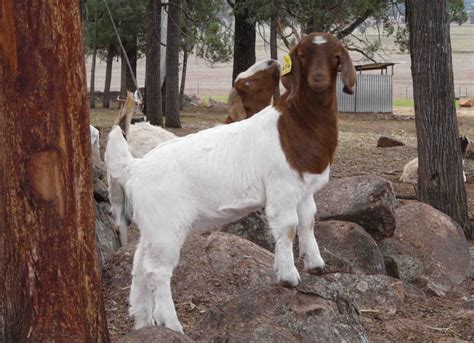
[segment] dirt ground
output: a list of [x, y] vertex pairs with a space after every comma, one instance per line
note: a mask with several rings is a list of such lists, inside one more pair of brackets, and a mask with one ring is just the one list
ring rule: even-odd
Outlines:
[[[340, 114], [339, 129], [340, 127], [339, 144], [331, 174], [331, 178], [339, 178], [361, 174], [374, 174], [392, 180], [397, 197], [408, 198], [416, 196], [413, 187], [398, 181], [404, 165], [417, 155], [414, 117], [412, 108], [396, 108], [394, 115], [356, 114]], [[468, 311], [462, 307], [466, 299], [452, 298], [441, 298], [428, 295], [408, 298], [404, 307], [394, 314], [375, 312], [365, 312], [360, 316], [372, 342], [453, 342], [455, 338], [474, 342], [474, 309]], [[127, 306], [130, 278], [129, 273], [119, 276], [124, 280], [118, 285], [111, 285], [105, 277], [104, 288], [106, 296], [106, 308], [110, 331], [114, 341], [131, 329], [132, 324], [127, 315]], [[170, 130], [181, 136], [216, 125], [224, 120], [226, 111], [225, 104], [216, 104], [210, 107], [203, 106], [186, 108], [182, 113], [183, 128]], [[101, 128], [102, 150], [105, 146], [105, 137], [116, 111], [91, 111], [91, 123]], [[474, 138], [474, 108], [469, 109], [458, 109], [459, 132]], [[469, 216], [474, 219], [474, 160], [464, 161], [467, 179], [466, 188], [468, 196]], [[376, 148], [376, 141], [381, 134], [401, 140], [406, 146], [390, 148]], [[471, 288], [471, 298], [473, 297], [474, 289]], [[474, 249], [474, 242], [469, 243]]]

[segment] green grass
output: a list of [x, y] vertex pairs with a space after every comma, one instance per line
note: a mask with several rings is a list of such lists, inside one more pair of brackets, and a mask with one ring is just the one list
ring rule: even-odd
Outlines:
[[398, 107], [413, 107], [414, 105], [414, 101], [411, 99], [394, 99], [393, 102], [393, 106]]
[[[394, 99], [393, 102], [393, 106], [396, 107], [414, 107], [414, 100], [412, 99]], [[455, 100], [455, 104], [456, 108], [459, 108], [459, 101], [457, 100]]]
[[209, 100], [210, 99], [211, 99], [218, 102], [227, 103], [227, 100], [228, 96], [226, 95], [205, 95], [207, 96], [202, 96], [201, 99], [204, 104], [207, 104]]

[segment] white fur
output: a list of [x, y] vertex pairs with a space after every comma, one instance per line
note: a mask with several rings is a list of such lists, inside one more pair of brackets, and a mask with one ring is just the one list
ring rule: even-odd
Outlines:
[[171, 297], [170, 280], [173, 270], [178, 263], [181, 247], [189, 229], [206, 229], [217, 227], [240, 218], [250, 212], [264, 207], [268, 223], [275, 239], [275, 267], [277, 278], [281, 283], [293, 286], [298, 284], [300, 277], [295, 267], [292, 247], [295, 231], [299, 235], [301, 255], [306, 269], [311, 270], [325, 267], [313, 233], [313, 222], [316, 209], [313, 194], [328, 182], [329, 166], [322, 174], [300, 174], [290, 167], [281, 147], [277, 124], [280, 113], [275, 107], [268, 107], [249, 119], [228, 125], [211, 128], [185, 137], [167, 141], [140, 159], [133, 159], [119, 127], [114, 127], [111, 131], [105, 157], [109, 174], [124, 188], [130, 216], [140, 229], [141, 235], [134, 261], [133, 276], [130, 299], [130, 313], [135, 319], [135, 329], [154, 324], [162, 324], [175, 331], [182, 332]]
[[[417, 174], [418, 166], [418, 158], [415, 158], [409, 162], [404, 166], [402, 176], [401, 174], [400, 181], [407, 183], [416, 184], [417, 184], [418, 178], [418, 172]], [[466, 181], [466, 176], [464, 170], [463, 172], [463, 179], [465, 183]], [[463, 161], [463, 166], [464, 164], [464, 159]]]
[[129, 136], [127, 138], [128, 142], [130, 146], [130, 151], [133, 157], [140, 158], [163, 142], [169, 140], [176, 138], [177, 136], [161, 127], [152, 125], [147, 122], [141, 122], [130, 126]]
[[320, 36], [315, 36], [312, 41], [315, 44], [319, 45], [327, 43], [327, 41], [324, 37]]
[[239, 73], [234, 82], [236, 82], [240, 79], [246, 78], [251, 76], [255, 74], [260, 71], [262, 71], [268, 69], [271, 65], [268, 64], [269, 61], [273, 61], [275, 63], [279, 66], [280, 65], [278, 61], [269, 59], [267, 59], [256, 63], [247, 69], [246, 71]]
[[[170, 132], [158, 126], [154, 126], [146, 122], [142, 122], [130, 126], [128, 134], [128, 146], [123, 147], [129, 149], [132, 156], [136, 158], [142, 157], [147, 153], [156, 148], [163, 142], [176, 138], [177, 136]], [[122, 187], [116, 179], [121, 177], [119, 176], [114, 178], [110, 177], [110, 173], [108, 171], [108, 182], [109, 198], [111, 205], [116, 229], [119, 233], [120, 242], [122, 247], [127, 247], [128, 241], [128, 222], [125, 213], [125, 195]], [[116, 158], [112, 156], [112, 165]], [[125, 153], [122, 150], [121, 154]], [[119, 172], [124, 172], [124, 169]]]
[[94, 151], [97, 155], [98, 156], [100, 156], [100, 152], [99, 154], [100, 148], [100, 134], [98, 129], [91, 125], [90, 126], [90, 130], [91, 144]]

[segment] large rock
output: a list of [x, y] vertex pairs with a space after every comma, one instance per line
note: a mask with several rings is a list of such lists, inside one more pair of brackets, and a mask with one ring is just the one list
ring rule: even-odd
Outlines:
[[[385, 274], [385, 265], [383, 257], [376, 243], [370, 235], [361, 227], [355, 223], [336, 221], [316, 222], [314, 229], [315, 234], [322, 256], [326, 263], [326, 272], [336, 272], [366, 274]], [[269, 229], [262, 215], [255, 212], [234, 223], [228, 225], [223, 228], [224, 232], [232, 233], [249, 240], [270, 251], [274, 251], [274, 242]], [[298, 241], [296, 238], [295, 243], [295, 256], [298, 257]]]
[[[172, 280], [172, 290], [179, 318], [187, 336], [197, 341], [264, 342], [285, 341], [314, 342], [315, 337], [326, 342], [355, 341], [365, 343], [368, 339], [359, 318], [357, 307], [340, 284], [307, 274], [302, 273], [301, 289], [288, 289], [277, 284], [273, 268], [273, 254], [250, 242], [233, 235], [220, 232], [209, 234], [194, 233], [189, 235], [183, 247], [180, 262]], [[130, 272], [133, 254], [133, 248], [119, 250], [107, 263], [105, 282], [108, 289], [106, 296], [106, 305], [108, 318], [118, 317], [116, 311], [126, 313], [130, 281]], [[119, 324], [130, 330], [131, 322], [118, 321], [108, 325], [116, 328]]]
[[451, 292], [465, 292], [469, 277], [470, 259], [468, 244], [461, 228], [448, 216], [426, 204], [417, 202], [413, 202], [397, 209], [396, 214], [397, 227], [392, 238], [388, 238], [380, 242], [380, 248], [388, 263], [387, 270], [390, 274], [403, 280], [414, 284], [441, 296]]
[[387, 180], [378, 176], [370, 175], [365, 175], [346, 178], [330, 182], [321, 190], [315, 194], [315, 199], [318, 211], [317, 216], [322, 220], [339, 220], [353, 222], [360, 225], [373, 237], [377, 240], [392, 236], [395, 228], [395, 216], [394, 214], [396, 202], [392, 184]]
[[322, 256], [328, 266], [327, 272], [339, 272], [363, 274], [386, 274], [383, 256], [377, 244], [373, 239], [363, 228], [356, 224], [348, 222], [334, 221], [320, 222], [316, 224], [314, 230]]
[[160, 343], [164, 342], [171, 343], [183, 343], [194, 342], [191, 339], [181, 334], [179, 334], [168, 329], [163, 327], [149, 327], [131, 332], [123, 337], [117, 342], [122, 343]]
[[315, 276], [305, 275], [301, 283], [317, 284], [319, 292], [302, 292], [295, 289], [287, 289], [277, 284], [273, 268], [273, 255], [264, 249], [248, 241], [233, 235], [217, 232], [207, 236], [193, 235], [188, 239], [182, 252], [182, 258], [173, 280], [175, 304], [194, 304], [195, 308], [187, 307], [188, 312], [180, 316], [189, 336], [196, 340], [211, 341], [254, 341], [263, 342], [286, 341], [314, 341], [316, 331], [323, 341], [359, 341], [368, 340], [359, 319], [357, 309], [353, 303], [337, 285], [331, 285], [322, 279]]
[[358, 306], [361, 311], [382, 311], [392, 314], [396, 312], [398, 308], [402, 307], [406, 293], [404, 283], [400, 280], [384, 275], [361, 275], [336, 273], [334, 274], [325, 275], [325, 279], [334, 284], [339, 284]]

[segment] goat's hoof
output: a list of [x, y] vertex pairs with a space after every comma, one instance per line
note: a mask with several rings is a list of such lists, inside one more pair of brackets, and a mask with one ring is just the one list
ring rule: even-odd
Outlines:
[[308, 273], [315, 275], [322, 275], [324, 272], [324, 266], [320, 267], [315, 267], [307, 270]]
[[278, 282], [284, 287], [289, 288], [295, 287], [299, 284], [300, 280], [300, 276], [296, 268], [293, 266], [288, 272], [283, 275], [277, 271], [278, 278]]

